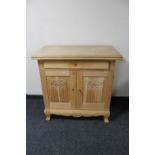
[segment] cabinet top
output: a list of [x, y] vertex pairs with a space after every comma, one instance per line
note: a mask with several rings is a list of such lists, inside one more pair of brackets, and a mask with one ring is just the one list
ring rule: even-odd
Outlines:
[[105, 45], [107, 46], [99, 45], [63, 45], [55, 46], [51, 45], [53, 46], [46, 46], [40, 49], [39, 51], [32, 55], [33, 60], [34, 59], [41, 60], [120, 60], [122, 59], [122, 55], [118, 52], [111, 46]]

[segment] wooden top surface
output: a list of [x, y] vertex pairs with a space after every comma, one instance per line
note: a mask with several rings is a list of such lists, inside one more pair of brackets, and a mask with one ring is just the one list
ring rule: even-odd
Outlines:
[[58, 46], [46, 46], [41, 49], [33, 55], [32, 56], [33, 59], [42, 60], [118, 60], [122, 59], [122, 57], [120, 53], [115, 50], [112, 46], [94, 45], [62, 45]]

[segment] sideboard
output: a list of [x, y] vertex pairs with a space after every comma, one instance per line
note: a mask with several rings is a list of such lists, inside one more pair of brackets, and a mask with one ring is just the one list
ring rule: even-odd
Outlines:
[[58, 115], [78, 117], [84, 116], [85, 117], [100, 116], [104, 116], [104, 122], [109, 123], [110, 110], [110, 106], [112, 91], [112, 83], [114, 75], [115, 63], [117, 60], [121, 60], [122, 56], [111, 46], [95, 45], [68, 45], [54, 46], [46, 46], [42, 48], [31, 57], [38, 61], [41, 82], [42, 86], [42, 90], [44, 102], [44, 113], [46, 117], [46, 120], [50, 120], [51, 115]]

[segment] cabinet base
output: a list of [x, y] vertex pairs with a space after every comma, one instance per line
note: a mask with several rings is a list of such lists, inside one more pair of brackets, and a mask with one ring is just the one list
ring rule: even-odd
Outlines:
[[108, 124], [109, 122], [110, 111], [103, 111], [87, 110], [68, 110], [64, 109], [66, 110], [62, 109], [64, 110], [60, 109], [50, 109], [50, 113], [51, 114], [49, 115], [46, 115], [46, 120], [48, 121], [50, 120], [50, 116], [51, 115], [53, 114], [56, 115], [65, 116], [80, 117], [93, 117], [100, 116], [104, 116], [104, 123]]

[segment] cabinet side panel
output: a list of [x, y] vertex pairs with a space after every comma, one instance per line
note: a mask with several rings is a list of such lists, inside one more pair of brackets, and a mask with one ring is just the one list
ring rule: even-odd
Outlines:
[[106, 90], [104, 91], [105, 93], [104, 94], [105, 102], [104, 109], [108, 111], [110, 111], [111, 96], [112, 94], [112, 87], [114, 75], [115, 65], [115, 61], [111, 61], [110, 64], [110, 69], [108, 77], [106, 82], [107, 86]]
[[46, 115], [50, 114], [50, 106], [48, 96], [47, 88], [47, 84], [45, 72], [44, 67], [44, 61], [38, 61], [38, 64], [40, 73], [40, 77], [42, 86], [42, 90], [44, 102], [45, 108], [44, 112]]

